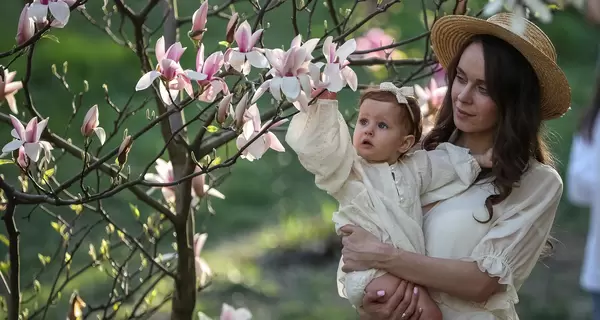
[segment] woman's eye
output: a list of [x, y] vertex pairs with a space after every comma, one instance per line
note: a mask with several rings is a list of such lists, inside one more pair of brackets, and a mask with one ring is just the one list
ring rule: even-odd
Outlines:
[[486, 88], [482, 86], [479, 86], [479, 89], [480, 93], [481, 93], [485, 95], [489, 94], [488, 93]]
[[466, 82], [464, 77], [461, 75], [457, 75], [456, 77], [460, 83], [464, 83]]
[[378, 122], [378, 127], [381, 129], [387, 129], [388, 127], [386, 123], [380, 122], [379, 124]]

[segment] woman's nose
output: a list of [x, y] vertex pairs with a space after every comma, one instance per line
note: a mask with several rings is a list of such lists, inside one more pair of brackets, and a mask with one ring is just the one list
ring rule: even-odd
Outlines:
[[471, 94], [471, 86], [469, 85], [465, 85], [460, 92], [457, 97], [460, 102], [465, 103], [470, 103], [472, 99]]

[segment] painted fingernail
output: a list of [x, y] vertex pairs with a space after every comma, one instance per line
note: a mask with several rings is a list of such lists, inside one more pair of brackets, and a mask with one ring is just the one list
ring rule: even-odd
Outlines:
[[418, 294], [418, 289], [416, 286], [413, 291], [415, 295]]
[[377, 295], [380, 297], [383, 297], [385, 295], [385, 291], [381, 290], [379, 291], [377, 291]]

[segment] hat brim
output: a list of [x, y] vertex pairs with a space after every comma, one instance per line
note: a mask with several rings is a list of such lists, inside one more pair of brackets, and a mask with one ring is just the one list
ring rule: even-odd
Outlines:
[[557, 118], [564, 114], [569, 108], [571, 103], [571, 91], [565, 74], [551, 57], [547, 56], [532, 44], [516, 34], [502, 26], [474, 17], [459, 15], [450, 15], [441, 18], [435, 22], [431, 31], [431, 39], [433, 50], [442, 66], [446, 68], [468, 40], [474, 35], [490, 35], [500, 38], [515, 47], [529, 62], [537, 75], [541, 88], [541, 115], [544, 120]]

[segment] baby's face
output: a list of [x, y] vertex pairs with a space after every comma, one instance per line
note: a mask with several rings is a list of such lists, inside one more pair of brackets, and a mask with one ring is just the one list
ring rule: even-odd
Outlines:
[[353, 144], [359, 156], [370, 162], [385, 162], [392, 164], [396, 162], [401, 154], [407, 151], [413, 143], [407, 143], [408, 136], [405, 128], [401, 123], [402, 112], [397, 104], [367, 99], [361, 104], [353, 136]]

